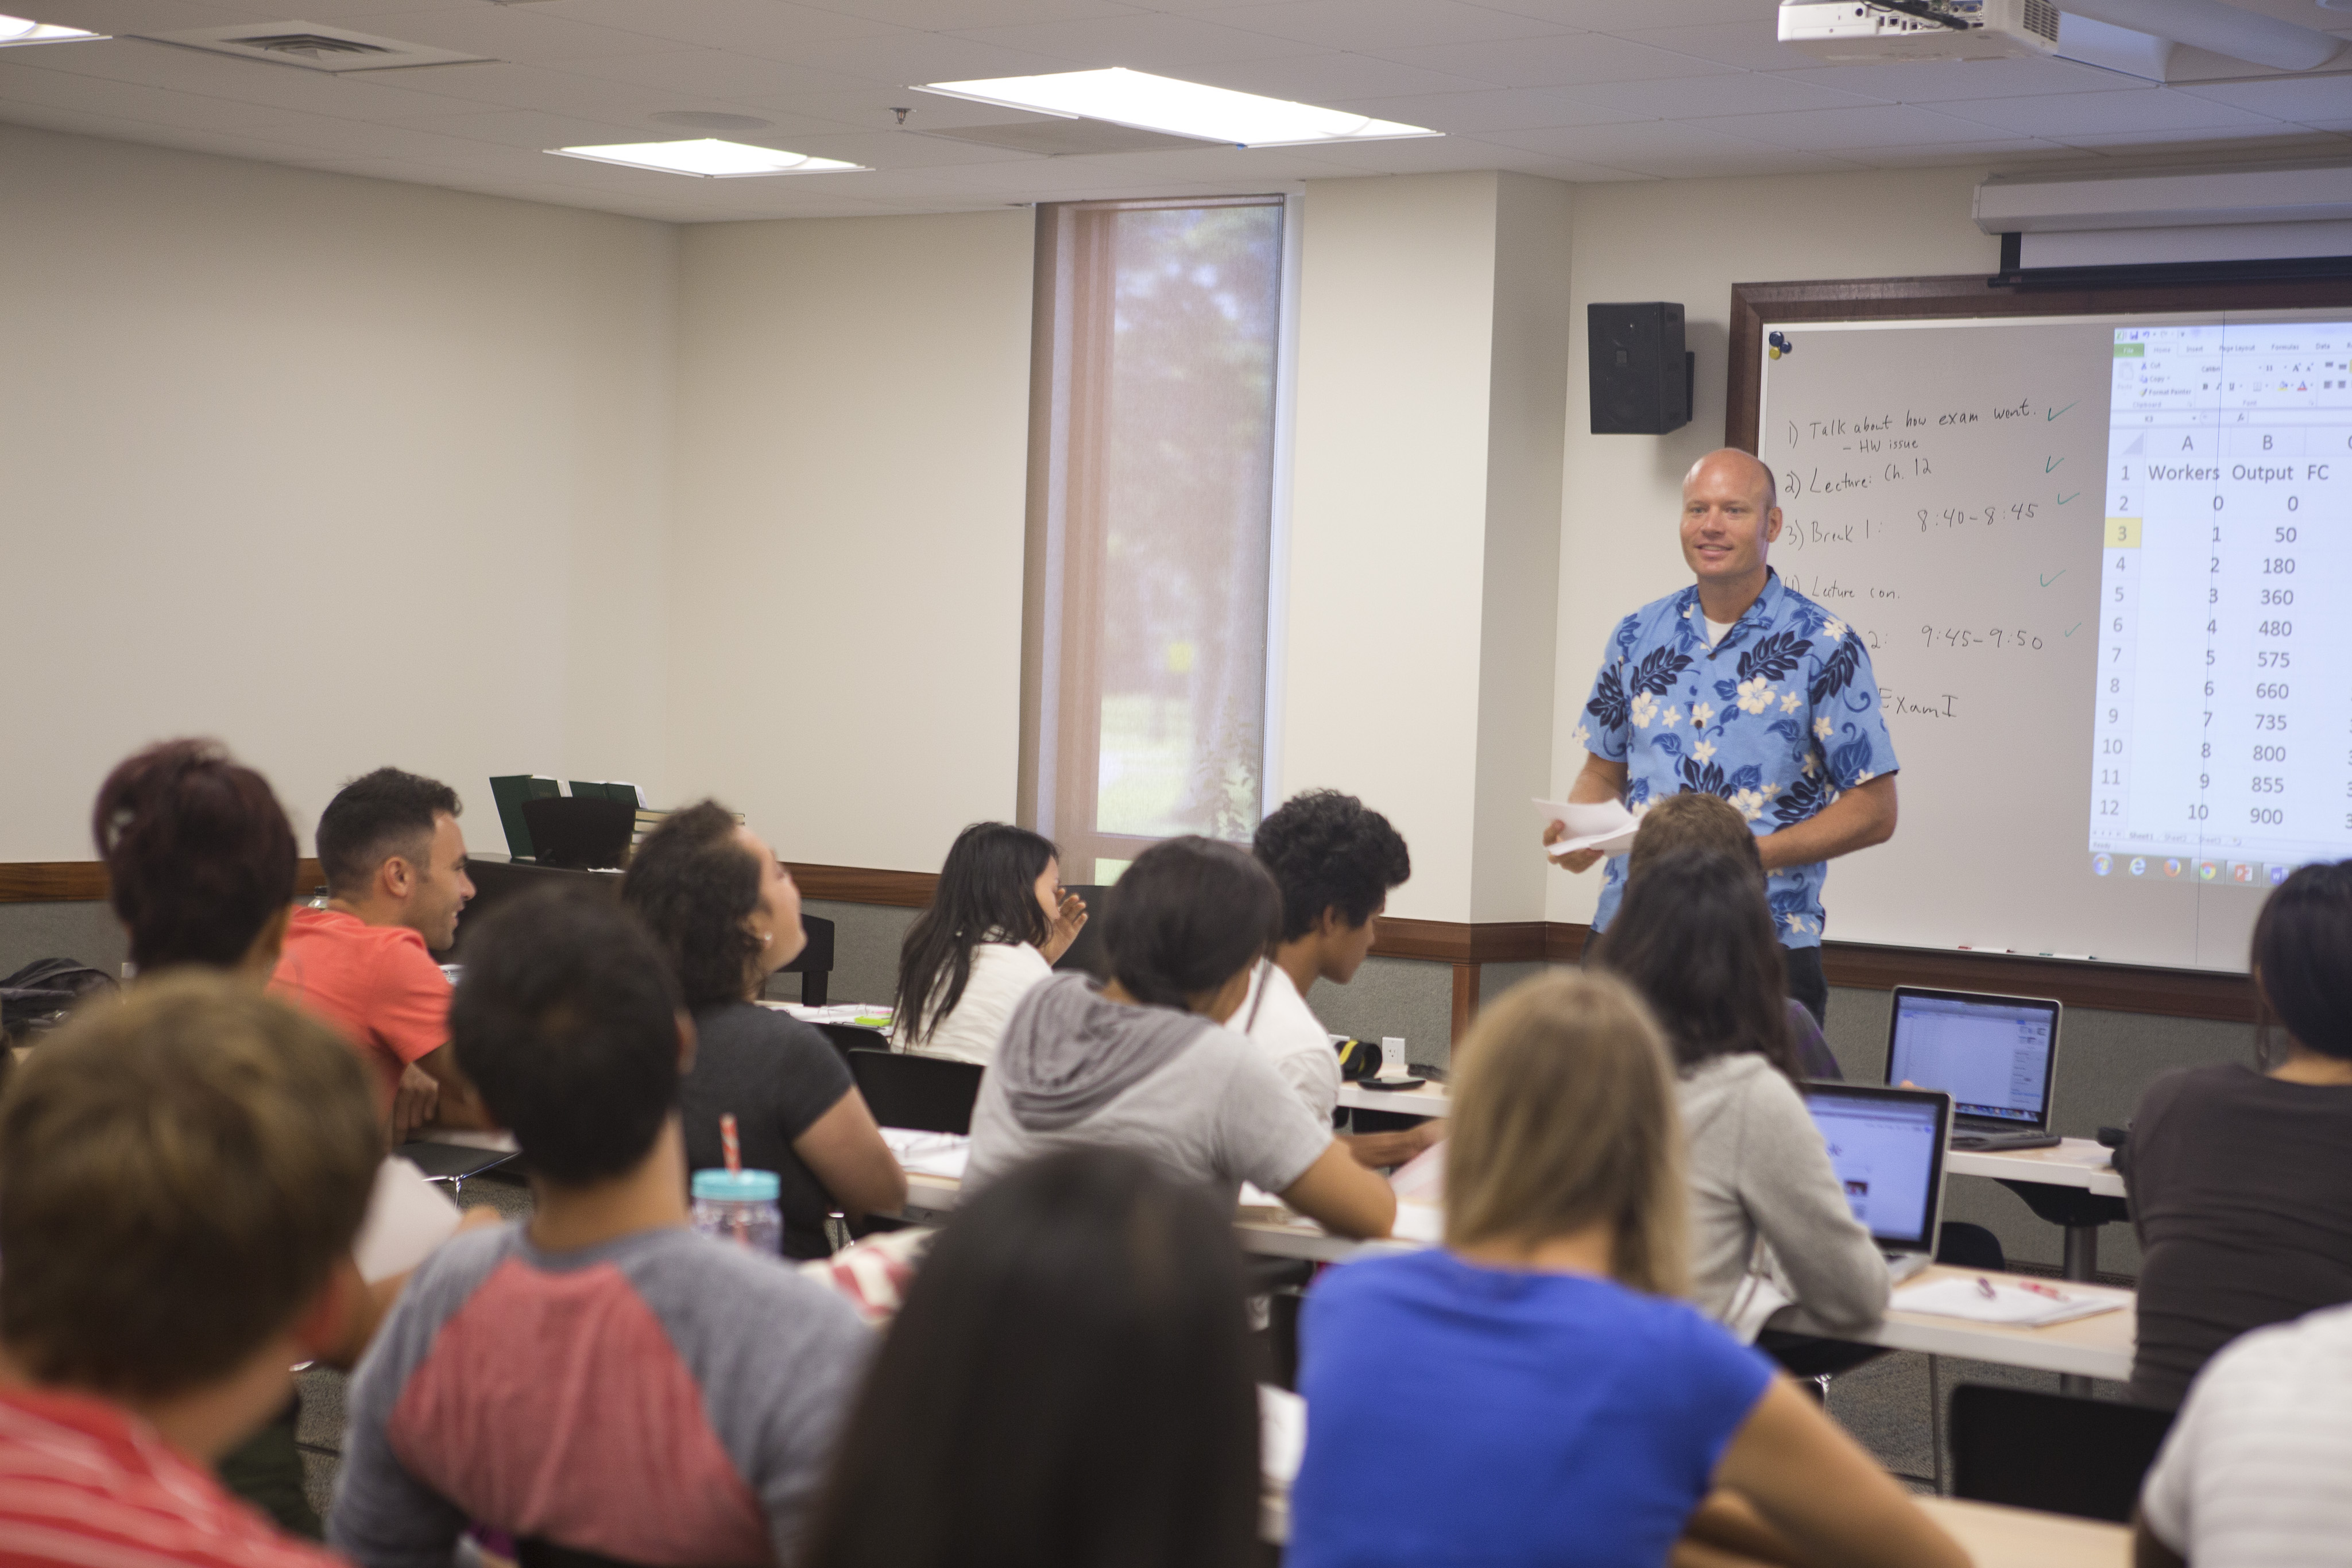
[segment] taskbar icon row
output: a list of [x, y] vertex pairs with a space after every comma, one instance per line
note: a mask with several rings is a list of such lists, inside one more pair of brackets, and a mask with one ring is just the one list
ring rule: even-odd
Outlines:
[[2093, 874], [2103, 877], [2120, 873], [2129, 877], [2250, 886], [2275, 886], [2283, 883], [2297, 867], [2296, 863], [2179, 857], [2121, 856], [2102, 852], [2092, 854]]

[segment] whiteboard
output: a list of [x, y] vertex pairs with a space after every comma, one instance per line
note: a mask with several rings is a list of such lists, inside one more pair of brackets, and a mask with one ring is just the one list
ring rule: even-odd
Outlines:
[[[1891, 843], [1837, 861], [1824, 893], [1830, 939], [2075, 956], [2242, 972], [2252, 923], [2278, 866], [2232, 862], [2212, 822], [2188, 847], [2095, 855], [2095, 811], [2122, 810], [2097, 747], [2126, 751], [2132, 672], [2143, 664], [2174, 684], [2191, 678], [2187, 660], [2213, 660], [2205, 618], [2179, 595], [2126, 620], [2104, 612], [2147, 554], [2105, 551], [2110, 504], [2126, 502], [2125, 442], [2109, 438], [2127, 396], [2118, 324], [2217, 323], [2225, 316], [2221, 315], [1763, 322], [1789, 346], [1780, 358], [1762, 355], [1758, 451], [1777, 476], [1785, 526], [1770, 559], [1786, 580], [1853, 624], [1869, 644], [1899, 762], [1900, 825]], [[2306, 617], [2296, 658], [2330, 660], [2327, 675], [2301, 682], [2298, 754], [2352, 767], [2352, 682], [2333, 673], [2352, 666], [2352, 631], [2322, 624]], [[2352, 534], [2352, 452], [2330, 497], [2302, 517], [2304, 603], [2341, 603], [2352, 582], [2352, 550], [2315, 551], [2317, 533]], [[2231, 662], [2280, 654], [2229, 652], [2202, 721], [2231, 735], [2218, 762], [2167, 761], [2239, 789], [2271, 782], [2240, 759], [2255, 689]], [[2176, 564], [2193, 548], [2204, 571], [2201, 492], [2162, 537]], [[2315, 803], [2302, 814], [2330, 832], [2352, 815], [2317, 804], [2320, 794], [2352, 790], [2333, 773], [2299, 784]], [[2145, 704], [2186, 740], [2196, 716]], [[2229, 570], [2258, 572], [2265, 562], [2244, 542]], [[2224, 816], [2250, 814], [2242, 800], [2215, 795]], [[2141, 779], [2139, 810], [2154, 812], [2155, 784]], [[2260, 591], [2249, 580], [2231, 602]], [[2340, 417], [2352, 433], [2352, 394]]]

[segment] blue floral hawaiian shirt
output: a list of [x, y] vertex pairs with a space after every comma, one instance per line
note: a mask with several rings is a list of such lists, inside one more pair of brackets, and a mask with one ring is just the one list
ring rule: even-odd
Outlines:
[[[1765, 590], [1714, 648], [1709, 648], [1696, 584], [1643, 607], [1614, 628], [1574, 741], [1599, 757], [1627, 764], [1626, 805], [1637, 810], [1653, 799], [1693, 789], [1715, 793], [1738, 808], [1759, 837], [1810, 818], [1848, 789], [1898, 769], [1864, 643], [1854, 630], [1769, 571]], [[1782, 942], [1790, 948], [1820, 945], [1825, 920], [1821, 896], [1827, 864], [1817, 862], [1772, 872], [1767, 891]], [[1609, 861], [1593, 928], [1604, 929], [1622, 895], [1625, 858]]]

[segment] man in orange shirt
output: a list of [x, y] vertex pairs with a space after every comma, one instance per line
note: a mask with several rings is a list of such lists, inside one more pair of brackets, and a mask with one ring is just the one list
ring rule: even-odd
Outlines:
[[296, 1001], [341, 1030], [376, 1076], [395, 1145], [429, 1120], [457, 1128], [493, 1125], [449, 1049], [447, 1020], [451, 985], [430, 954], [453, 944], [460, 911], [472, 895], [457, 795], [445, 784], [385, 767], [347, 783], [320, 815], [316, 840], [330, 897], [327, 908], [295, 910], [271, 983], [272, 991]]

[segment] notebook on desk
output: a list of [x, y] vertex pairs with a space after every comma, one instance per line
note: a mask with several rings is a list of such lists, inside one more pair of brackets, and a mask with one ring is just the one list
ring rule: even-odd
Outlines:
[[1953, 1149], [1976, 1151], [2054, 1146], [2062, 1141], [2049, 1127], [2063, 1006], [2054, 1000], [1898, 986], [1894, 994], [1885, 1082], [1948, 1092], [1954, 1102]]
[[1944, 1193], [1944, 1158], [1953, 1110], [1951, 1098], [1942, 1092], [1809, 1081], [1804, 1086], [1807, 1107], [1828, 1148], [1831, 1163], [1855, 1218], [1870, 1230], [1896, 1281], [1911, 1277], [1934, 1261]]

